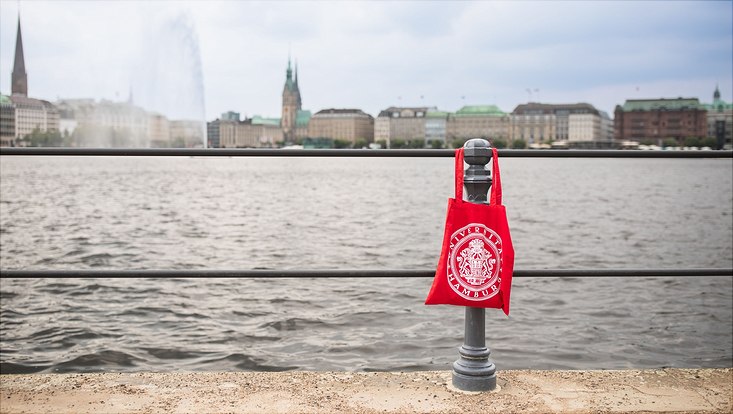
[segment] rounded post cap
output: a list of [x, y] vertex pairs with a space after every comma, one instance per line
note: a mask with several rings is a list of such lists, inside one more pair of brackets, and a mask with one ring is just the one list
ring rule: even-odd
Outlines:
[[484, 165], [488, 163], [491, 157], [491, 147], [489, 141], [479, 138], [474, 138], [465, 142], [464, 147], [464, 158], [466, 163], [470, 165]]

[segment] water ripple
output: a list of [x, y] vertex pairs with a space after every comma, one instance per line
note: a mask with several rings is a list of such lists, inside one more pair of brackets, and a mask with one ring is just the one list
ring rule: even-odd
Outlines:
[[[0, 162], [0, 261], [3, 269], [406, 269], [435, 268], [439, 254], [447, 199], [452, 193], [452, 159], [282, 159], [84, 158], [10, 157]], [[449, 369], [463, 340], [464, 308], [423, 306], [430, 279], [170, 279], [2, 279], [0, 287], [0, 373], [201, 370], [350, 370], [365, 371]], [[504, 159], [505, 198], [517, 257], [516, 268], [684, 268], [733, 266], [733, 166], [729, 160]], [[731, 366], [733, 350], [733, 279], [729, 278], [526, 278], [514, 280], [510, 318], [495, 310], [486, 311], [487, 341], [498, 369], [597, 369]]]

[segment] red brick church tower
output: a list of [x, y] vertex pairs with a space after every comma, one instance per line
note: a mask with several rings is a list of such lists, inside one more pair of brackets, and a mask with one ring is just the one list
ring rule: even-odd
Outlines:
[[281, 127], [283, 131], [283, 135], [285, 143], [290, 143], [294, 142], [296, 134], [296, 121], [297, 113], [302, 107], [301, 97], [298, 84], [297, 63], [296, 64], [294, 76], [291, 67], [290, 59], [288, 59], [288, 64], [286, 72], [286, 80], [283, 91], [282, 98], [282, 106]]
[[26, 96], [28, 95], [27, 74], [25, 70], [24, 57], [20, 22], [20, 18], [18, 18], [17, 35], [16, 39], [15, 58], [12, 72], [11, 89], [11, 95], [19, 95]]

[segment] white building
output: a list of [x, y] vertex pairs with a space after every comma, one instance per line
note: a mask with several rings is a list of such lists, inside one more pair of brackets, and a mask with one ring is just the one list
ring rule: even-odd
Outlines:
[[569, 114], [568, 118], [568, 130], [567, 141], [574, 142], [593, 141], [600, 138], [601, 134], [601, 121], [600, 116], [589, 113], [583, 114]]
[[0, 96], [0, 146], [23, 145], [20, 140], [35, 131], [44, 132], [59, 131], [59, 113], [56, 107], [48, 101], [36, 99], [28, 97], [28, 79], [25, 64], [21, 31], [20, 18], [18, 18], [14, 62], [11, 77], [11, 96]]
[[374, 141], [377, 142], [384, 141], [385, 143], [389, 143], [390, 137], [390, 126], [391, 122], [389, 116], [379, 116], [375, 118], [374, 127]]
[[30, 134], [35, 130], [42, 132], [59, 131], [59, 112], [55, 106], [47, 101], [31, 98], [17, 94], [9, 96], [14, 112], [14, 136], [16, 144], [21, 139]]
[[446, 142], [447, 126], [448, 118], [450, 114], [446, 112], [434, 110], [428, 110], [425, 121], [425, 146], [430, 147], [437, 144], [433, 143], [440, 143], [440, 147], [446, 147]]
[[264, 118], [259, 116], [255, 116], [244, 120], [222, 118], [208, 123], [208, 128], [209, 140], [212, 141], [212, 145], [217, 145], [222, 148], [248, 148], [275, 147], [281, 145], [284, 140], [284, 135], [283, 130], [280, 126], [280, 118]]
[[713, 103], [705, 105], [707, 112], [707, 123], [708, 137], [715, 140], [717, 148], [723, 148], [730, 149], [733, 143], [733, 103], [727, 102], [721, 99], [721, 95], [718, 87], [716, 87], [713, 97]]
[[201, 147], [204, 145], [205, 125], [206, 124], [199, 121], [189, 120], [171, 120], [169, 123], [169, 142], [171, 147]]
[[518, 105], [512, 113], [512, 123], [511, 136], [513, 140], [521, 139], [530, 144], [541, 144], [551, 142], [585, 143], [585, 146], [600, 146], [604, 143], [608, 145], [612, 141], [613, 133], [613, 124], [607, 113], [600, 111], [588, 103], [566, 104], [546, 104], [530, 102], [531, 103]]
[[73, 145], [100, 147], [191, 147], [203, 145], [205, 133], [205, 122], [182, 120], [170, 120], [164, 115], [148, 111], [129, 102], [118, 102], [106, 100], [96, 101], [92, 99], [63, 99], [56, 102], [60, 115], [60, 124], [70, 133], [74, 133]]
[[425, 141], [426, 137], [426, 115], [429, 110], [437, 110], [433, 107], [390, 107], [381, 111], [374, 122], [374, 141], [386, 141], [388, 148], [391, 148], [393, 140], [410, 141]]

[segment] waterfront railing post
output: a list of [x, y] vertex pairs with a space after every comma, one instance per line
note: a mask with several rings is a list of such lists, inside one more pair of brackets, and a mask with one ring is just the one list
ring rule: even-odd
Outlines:
[[[465, 326], [464, 343], [459, 349], [459, 359], [453, 363], [452, 382], [453, 386], [463, 391], [489, 391], [496, 388], [496, 367], [489, 359], [490, 351], [486, 346], [485, 333], [485, 308], [465, 307]], [[490, 173], [485, 167], [491, 159], [491, 149], [488, 141], [481, 139], [471, 139], [464, 144], [464, 160], [470, 166], [464, 175], [465, 194], [468, 202], [483, 204], [488, 204], [487, 194], [492, 182]]]

